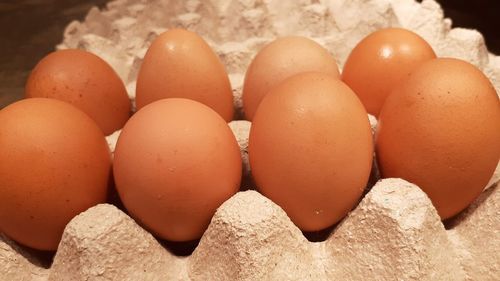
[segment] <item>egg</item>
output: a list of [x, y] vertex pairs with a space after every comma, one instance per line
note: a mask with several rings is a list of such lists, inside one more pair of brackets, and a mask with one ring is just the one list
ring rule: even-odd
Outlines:
[[193, 32], [181, 29], [170, 29], [157, 37], [148, 49], [138, 74], [136, 89], [136, 104], [139, 109], [150, 103], [163, 98], [186, 98], [200, 102], [210, 107], [223, 117], [226, 122], [232, 120], [234, 114], [232, 90], [226, 70], [216, 54], [200, 36]]
[[259, 191], [283, 208], [294, 223], [304, 231], [317, 231], [332, 225], [342, 219], [357, 203], [367, 183], [371, 168], [373, 153], [373, 146], [371, 130], [367, 114], [362, 104], [354, 93], [343, 82], [328, 73], [308, 72], [292, 76], [271, 90], [262, 101], [254, 116], [249, 138], [249, 156], [251, 171]]
[[130, 116], [131, 106], [124, 84], [110, 65], [96, 55], [86, 51], [74, 49], [68, 49], [51, 53], [42, 59], [33, 69], [27, 81], [25, 88], [25, 97], [29, 98], [36, 97], [52, 98], [68, 102], [88, 114], [99, 126], [106, 136], [115, 131], [121, 129]]
[[324, 47], [312, 40], [301, 36], [289, 36], [278, 38], [267, 45], [259, 52], [252, 61], [246, 72], [242, 92], [243, 108], [246, 120], [252, 120], [255, 113], [263, 97], [267, 94], [269, 90], [287, 78], [299, 73], [304, 72], [314, 71], [327, 73], [333, 77], [339, 77], [339, 70], [335, 58]]
[[242, 163], [239, 147], [231, 130], [223, 118], [210, 108], [198, 102], [189, 99], [171, 98], [154, 102], [140, 109], [126, 124], [118, 140], [114, 156], [114, 175], [116, 187], [123, 202], [130, 215], [152, 232], [161, 238], [173, 241], [186, 241], [200, 238], [207, 227], [216, 209], [239, 190], [242, 173]]
[[464, 61], [450, 58], [437, 58], [424, 63], [412, 72], [407, 80], [399, 85], [388, 98], [380, 114], [376, 137], [376, 150], [377, 160], [383, 177], [393, 177], [402, 178], [418, 185], [430, 198], [442, 219], [450, 218], [464, 209], [480, 194], [492, 175], [500, 158], [500, 105], [498, 97], [493, 86], [484, 74], [474, 66]]
[[66, 224], [75, 216], [89, 208], [106, 200], [111, 164], [110, 153], [102, 131], [92, 119], [72, 105], [55, 99], [33, 98], [19, 101], [4, 108], [0, 114], [0, 231], [19, 243], [40, 250], [56, 250]]
[[343, 69], [341, 78], [359, 97], [370, 114], [378, 116], [385, 100], [397, 84], [408, 76], [410, 72], [422, 63], [436, 57], [432, 47], [422, 38], [412, 31], [400, 28], [385, 28], [372, 33], [359, 42], [351, 52], [346, 61]]

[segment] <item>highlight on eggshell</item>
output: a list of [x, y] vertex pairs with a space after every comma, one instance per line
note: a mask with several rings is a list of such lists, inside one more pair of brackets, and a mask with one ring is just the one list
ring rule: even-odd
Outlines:
[[303, 231], [318, 231], [337, 223], [356, 205], [362, 194], [369, 178], [373, 156], [373, 145], [371, 129], [366, 111], [359, 99], [348, 86], [332, 75], [318, 72], [306, 72], [292, 76], [270, 90], [264, 98], [256, 111], [250, 132], [249, 143], [249, 157], [252, 175], [260, 192], [283, 208], [292, 221]]
[[479, 196], [492, 176], [500, 157], [500, 104], [498, 96], [492, 84], [480, 70], [471, 64], [462, 60], [450, 58], [438, 58], [427, 61], [411, 72], [408, 78], [397, 87], [387, 99], [380, 114], [376, 137], [376, 152], [378, 164], [383, 178], [395, 177], [404, 179], [418, 185], [430, 198], [442, 219], [450, 218], [463, 210]]
[[242, 174], [242, 162], [239, 147], [235, 137], [225, 120], [211, 108], [194, 100], [174, 98], [156, 101], [143, 107], [131, 117], [121, 132], [115, 149], [113, 168], [116, 187], [120, 197], [130, 215], [150, 231], [161, 238], [174, 241], [186, 241], [200, 238], [204, 232], [217, 208], [239, 190]]
[[111, 167], [111, 157], [103, 133], [96, 123], [84, 113], [72, 105], [55, 99], [41, 98], [32, 98], [16, 102], [0, 110], [0, 231], [18, 243], [38, 250], [56, 250], [66, 225], [75, 216], [93, 206], [106, 201]]
[[276, 39], [261, 49], [253, 59], [246, 72], [242, 92], [243, 108], [246, 119], [252, 121], [255, 113], [261, 101], [270, 89], [282, 82], [287, 78], [299, 73], [312, 71], [323, 72], [337, 78], [340, 76], [335, 58], [323, 46], [308, 38], [300, 36], [287, 36]]
[[378, 116], [386, 98], [398, 84], [406, 78], [410, 72], [424, 62], [437, 57], [432, 48], [421, 36], [409, 30], [401, 28], [384, 28], [376, 31], [363, 38], [354, 48], [349, 55], [344, 65], [341, 78], [358, 96], [363, 103], [369, 113]]
[[146, 53], [138, 74], [136, 89], [136, 101], [137, 109], [140, 109], [146, 105], [160, 99], [169, 98], [185, 98], [194, 100], [209, 106], [224, 118], [228, 122], [233, 119], [234, 113], [232, 89], [224, 66], [217, 55], [205, 41], [202, 37], [193, 32], [182, 29], [171, 29], [159, 35], [153, 42]]
[[96, 55], [86, 51], [77, 49], [68, 49], [52, 52], [39, 61], [32, 71], [26, 83], [25, 98], [39, 97], [52, 98], [67, 102], [75, 106], [90, 116], [99, 126], [105, 135], [109, 135], [117, 130], [121, 129], [131, 114], [131, 104], [124, 85], [120, 78], [108, 63]]

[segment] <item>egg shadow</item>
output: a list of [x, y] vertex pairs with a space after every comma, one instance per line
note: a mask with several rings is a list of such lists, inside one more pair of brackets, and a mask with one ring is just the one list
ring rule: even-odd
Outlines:
[[245, 172], [242, 176], [240, 187], [240, 191], [256, 190], [257, 192], [257, 187], [255, 182], [251, 174], [252, 173], [245, 174]]
[[466, 208], [454, 216], [450, 218], [443, 220], [442, 222], [446, 230], [450, 230], [461, 224], [468, 216], [470, 216], [491, 196], [495, 189], [497, 189], [500, 183], [497, 183], [485, 190], [483, 190], [481, 194]]
[[46, 269], [50, 268], [53, 262], [53, 260], [56, 254], [56, 251], [45, 251], [26, 248], [24, 249], [26, 249], [39, 261], [42, 267]]
[[162, 240], [158, 240], [163, 247], [168, 251], [176, 256], [187, 257], [185, 256], [190, 256], [194, 251], [198, 245], [200, 241], [200, 239], [195, 239], [197, 240], [185, 241], [181, 242]]
[[108, 181], [108, 185], [107, 196], [106, 202], [113, 205], [128, 215], [128, 213], [122, 201], [116, 188], [115, 182], [114, 179], [113, 170], [111, 167], [110, 176]]
[[18, 243], [8, 237], [4, 233], [0, 232], [0, 241], [1, 241], [11, 247], [17, 253], [24, 257], [27, 261], [36, 266], [40, 266], [43, 268], [48, 269], [52, 264], [56, 251], [37, 250], [24, 245]]
[[307, 232], [305, 231], [302, 232], [305, 238], [310, 242], [323, 242], [327, 240], [334, 232], [335, 228], [337, 227], [338, 223], [322, 230], [316, 231]]

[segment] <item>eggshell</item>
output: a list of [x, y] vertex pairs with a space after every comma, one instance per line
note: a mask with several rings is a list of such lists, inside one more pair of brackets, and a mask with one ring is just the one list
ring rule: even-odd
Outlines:
[[492, 176], [500, 156], [500, 105], [498, 97], [493, 86], [484, 74], [474, 66], [464, 61], [448, 58], [440, 58], [426, 62], [412, 72], [407, 81], [403, 82], [388, 98], [380, 114], [376, 137], [376, 149], [379, 166], [383, 177], [399, 177], [414, 183], [423, 189], [432, 201], [442, 219], [449, 218], [467, 207], [482, 191]]
[[75, 216], [96, 204], [105, 202], [111, 165], [110, 153], [102, 132], [92, 119], [72, 105], [54, 99], [34, 98], [20, 101], [10, 105], [0, 111], [0, 231], [16, 241], [33, 248], [44, 250], [56, 250], [66, 224]]
[[200, 102], [210, 107], [218, 113], [228, 122], [233, 118], [234, 113], [232, 92], [228, 76], [224, 67], [218, 57], [206, 42], [196, 33], [181, 29], [171, 29], [161, 34], [153, 41], [146, 54], [138, 74], [136, 90], [136, 104], [139, 109], [150, 103], [163, 98], [186, 98]]
[[68, 49], [51, 53], [42, 59], [35, 67], [28, 78], [25, 89], [26, 98], [37, 97], [52, 98], [68, 102], [88, 114], [101, 128], [106, 136], [123, 127], [130, 115], [131, 105], [124, 84], [110, 65], [96, 55], [82, 50]]
[[282, 207], [294, 223], [304, 231], [313, 231], [320, 230], [334, 224], [344, 217], [358, 201], [367, 183], [371, 168], [373, 153], [373, 146], [371, 130], [366, 111], [357, 97], [343, 82], [328, 74], [310, 72], [292, 76], [271, 90], [261, 103], [255, 114], [250, 133], [249, 146], [249, 155], [251, 170], [259, 191]]
[[385, 28], [372, 33], [359, 42], [351, 52], [347, 59], [342, 72], [342, 80], [356, 93], [363, 103], [369, 113], [378, 116], [381, 109], [386, 98], [400, 81], [407, 77], [409, 73], [423, 62], [437, 57], [436, 56], [431, 46], [421, 37], [412, 31], [400, 28]]
[[217, 208], [239, 190], [242, 173], [242, 163], [239, 147], [233, 134], [226, 122], [212, 109], [196, 101], [185, 99], [172, 98], [154, 102], [142, 108], [127, 122], [118, 140], [114, 156], [114, 174], [116, 186], [123, 203], [132, 216], [152, 232], [165, 239], [177, 241], [193, 240], [201, 237]]
[[289, 36], [276, 39], [264, 47], [255, 57], [252, 61], [246, 72], [242, 95], [245, 116], [247, 120], [252, 120], [256, 110], [263, 98], [271, 88], [277, 85], [287, 78], [302, 72], [314, 71], [323, 72], [335, 77], [339, 77], [339, 71], [334, 57], [324, 48], [313, 40], [304, 37], [296, 36]]

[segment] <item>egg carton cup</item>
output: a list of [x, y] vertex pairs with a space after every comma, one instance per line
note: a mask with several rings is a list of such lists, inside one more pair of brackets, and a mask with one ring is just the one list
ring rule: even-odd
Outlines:
[[500, 218], [499, 214], [500, 194], [497, 183], [490, 187], [465, 211], [448, 223], [450, 229], [446, 230], [430, 200], [417, 186], [400, 179], [385, 179], [378, 182], [368, 193], [354, 210], [339, 224], [324, 242], [309, 242], [281, 208], [254, 190], [240, 192], [225, 202], [216, 212], [210, 224], [193, 253], [187, 257], [176, 256], [170, 252], [151, 235], [122, 211], [110, 204], [101, 204], [91, 208], [77, 216], [67, 225], [52, 264], [48, 269], [32, 254], [4, 236], [0, 236], [0, 280], [245, 280], [498, 280], [500, 267], [498, 250]]
[[[443, 224], [427, 196], [415, 185], [400, 179], [379, 179], [377, 168], [374, 164], [366, 194], [357, 206], [320, 242], [310, 242], [290, 220], [281, 208], [254, 190], [248, 162], [248, 134], [252, 123], [239, 120], [229, 123], [240, 145], [244, 167], [242, 190], [218, 208], [208, 228], [192, 253], [187, 256], [176, 255], [161, 241], [157, 240], [120, 209], [110, 204], [100, 204], [76, 216], [67, 226], [52, 262], [47, 262], [46, 254], [23, 247], [0, 233], [0, 280], [265, 280], [498, 280], [500, 273], [500, 199], [498, 184], [500, 180], [500, 164], [482, 194], [463, 212]], [[131, 101], [135, 99], [135, 83], [139, 66], [149, 45], [158, 34], [172, 27], [183, 27], [197, 32], [212, 46], [227, 68], [233, 89], [235, 107], [241, 117], [241, 92], [245, 71], [253, 57], [262, 46], [279, 36], [302, 35], [313, 39], [331, 51], [341, 68], [349, 53], [358, 41], [371, 32], [383, 27], [398, 26], [413, 30], [429, 42], [439, 56], [456, 57], [471, 62], [486, 74], [500, 94], [500, 58], [488, 52], [481, 34], [473, 29], [452, 28], [451, 19], [444, 18], [442, 9], [436, 1], [393, 0], [267, 1], [238, 0], [176, 1], [116, 0], [108, 3], [105, 9], [92, 8], [83, 22], [71, 22], [66, 29], [63, 42], [56, 48], [79, 48], [94, 52], [110, 63], [126, 84]], [[106, 137], [113, 152], [120, 131]], [[369, 115], [373, 131], [377, 120]]]
[[[91, 208], [77, 216], [67, 225], [51, 266], [39, 258], [40, 254], [21, 246], [0, 234], [0, 280], [247, 280], [496, 280], [500, 272], [500, 218], [499, 165], [485, 191], [470, 207], [444, 225], [428, 197], [415, 185], [400, 179], [378, 179], [378, 172], [374, 166], [371, 180], [376, 183], [368, 192], [355, 209], [321, 242], [309, 242], [280, 207], [254, 190], [240, 191], [220, 206], [213, 217], [209, 226], [191, 255], [177, 256], [121, 210], [110, 204], [101, 204]], [[248, 139], [251, 122], [240, 120], [229, 124], [238, 141], [244, 162], [245, 178], [250, 177], [247, 157]], [[372, 129], [376, 128], [376, 119], [370, 116]]]

